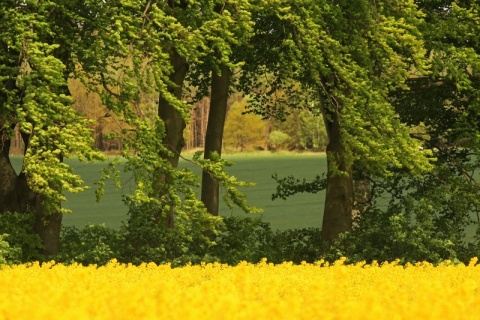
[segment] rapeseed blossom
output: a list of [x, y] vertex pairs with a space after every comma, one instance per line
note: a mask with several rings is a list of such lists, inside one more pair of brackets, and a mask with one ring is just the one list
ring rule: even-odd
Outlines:
[[103, 267], [74, 265], [66, 266], [52, 262], [40, 264], [36, 263], [14, 266], [3, 266], [0, 270], [0, 319], [197, 319], [480, 319], [480, 269], [474, 258], [469, 265], [454, 265], [448, 262], [435, 266], [428, 263], [400, 266], [398, 262], [344, 265], [345, 258], [332, 264], [324, 263], [294, 265], [289, 263], [274, 265], [264, 261], [257, 264], [241, 263], [235, 267], [214, 263], [173, 268], [169, 265], [144, 264], [135, 266], [112, 261]]

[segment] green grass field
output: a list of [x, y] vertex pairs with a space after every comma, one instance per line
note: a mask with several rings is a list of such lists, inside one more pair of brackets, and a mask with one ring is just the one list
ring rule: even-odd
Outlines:
[[[264, 212], [254, 216], [261, 215], [264, 221], [270, 222], [273, 229], [283, 229], [310, 227], [321, 227], [325, 193], [324, 192], [316, 194], [296, 194], [285, 201], [280, 199], [272, 201], [271, 196], [275, 191], [276, 183], [271, 177], [275, 172], [281, 177], [292, 175], [298, 178], [312, 178], [316, 175], [326, 171], [326, 159], [324, 154], [297, 154], [248, 153], [235, 155], [226, 155], [225, 158], [236, 163], [227, 169], [229, 173], [244, 181], [255, 182], [256, 186], [241, 189], [247, 195], [249, 204], [262, 208]], [[63, 217], [64, 225], [74, 225], [80, 227], [88, 223], [98, 224], [103, 223], [111, 227], [119, 227], [127, 217], [127, 210], [122, 201], [122, 194], [131, 192], [133, 187], [132, 175], [127, 173], [121, 174], [122, 190], [116, 190], [112, 182], [107, 183], [105, 195], [99, 203], [95, 202], [94, 183], [98, 178], [105, 163], [82, 163], [71, 159], [70, 164], [92, 188], [79, 194], [67, 194], [67, 200], [63, 205], [74, 212]], [[222, 202], [220, 208], [222, 216], [239, 215], [247, 216], [238, 207], [231, 210]], [[191, 164], [182, 160], [180, 166], [190, 168], [199, 174], [201, 172]], [[14, 162], [17, 169], [21, 166], [21, 158], [15, 158]]]

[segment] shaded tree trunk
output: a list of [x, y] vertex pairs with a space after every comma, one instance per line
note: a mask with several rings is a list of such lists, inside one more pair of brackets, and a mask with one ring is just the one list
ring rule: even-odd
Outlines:
[[[29, 210], [35, 215], [35, 224], [32, 232], [38, 234], [44, 247], [43, 253], [47, 255], [54, 255], [58, 253], [60, 248], [60, 232], [62, 217], [62, 213], [49, 213], [44, 206], [42, 196], [34, 193], [28, 185], [26, 175], [22, 170], [18, 176], [13, 167], [9, 157], [10, 141], [11, 141], [5, 128], [0, 129], [0, 137], [2, 142], [0, 145], [0, 214], [7, 212], [28, 213]], [[28, 141], [25, 141], [25, 145], [28, 145]]]
[[[162, 143], [174, 154], [172, 156], [168, 155], [163, 155], [161, 156], [168, 160], [173, 167], [177, 167], [181, 151], [185, 144], [183, 133], [186, 126], [186, 122], [180, 112], [165, 99], [165, 97], [159, 96], [158, 114], [165, 124], [166, 133]], [[179, 100], [181, 100], [184, 81], [188, 70], [188, 65], [186, 59], [174, 51], [170, 59], [171, 64], [174, 70], [169, 79], [174, 83], [174, 87], [169, 88], [169, 91]]]
[[[165, 135], [163, 139], [163, 143], [168, 150], [172, 152], [172, 155], [164, 154], [160, 154], [160, 156], [168, 161], [175, 169], [178, 165], [180, 154], [185, 144], [183, 133], [186, 126], [186, 123], [181, 113], [165, 99], [165, 97], [160, 96], [158, 107], [158, 115], [163, 120], [165, 127]], [[187, 60], [175, 51], [174, 51], [170, 58], [170, 62], [173, 68], [173, 72], [170, 76], [170, 79], [175, 85], [168, 90], [179, 100], [181, 100], [184, 81], [188, 70]], [[171, 209], [168, 213], [166, 223], [167, 227], [174, 227], [174, 209], [172, 205]], [[165, 186], [171, 183], [166, 175], [161, 173], [157, 177], [160, 187], [163, 185]], [[165, 188], [160, 188], [160, 197], [166, 194]]]
[[[222, 65], [220, 69], [221, 74], [218, 74], [214, 71], [212, 72], [210, 109], [209, 113], [207, 129], [205, 139], [205, 148], [204, 159], [212, 159], [212, 153], [215, 152], [221, 157], [224, 127], [226, 116], [229, 91], [230, 71], [229, 67]], [[201, 200], [209, 212], [213, 215], [218, 216], [219, 212], [219, 186], [218, 181], [211, 176], [208, 172], [203, 171], [202, 176]]]
[[7, 129], [2, 126], [0, 129], [0, 213], [10, 211], [14, 212], [20, 210], [21, 206], [21, 199], [17, 196], [16, 187], [17, 189], [18, 177], [10, 161], [9, 154], [11, 140], [8, 134]]
[[371, 186], [370, 181], [367, 176], [358, 173], [358, 169], [356, 167], [354, 170], [357, 174], [354, 173], [353, 190], [354, 188], [354, 200], [352, 214], [353, 225], [352, 226], [353, 228], [358, 227], [358, 223], [354, 220], [360, 218], [368, 209], [371, 205]]
[[63, 214], [59, 212], [48, 212], [44, 205], [42, 196], [37, 194], [34, 199], [35, 200], [34, 205], [31, 209], [35, 215], [34, 232], [39, 235], [44, 247], [44, 252], [42, 252], [48, 256], [58, 254], [60, 247], [60, 234]]
[[340, 126], [339, 115], [334, 111], [324, 115], [329, 142], [327, 146], [327, 159], [328, 165], [327, 182], [325, 204], [322, 228], [322, 239], [328, 242], [338, 239], [338, 237], [341, 233], [352, 230], [352, 208], [354, 200], [352, 167], [347, 164], [343, 156], [343, 147]]

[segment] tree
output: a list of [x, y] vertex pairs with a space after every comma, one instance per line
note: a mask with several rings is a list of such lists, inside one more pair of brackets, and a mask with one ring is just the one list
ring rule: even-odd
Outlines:
[[[54, 254], [58, 252], [60, 227], [63, 210], [60, 203], [65, 200], [64, 192], [77, 192], [83, 190], [82, 181], [62, 159], [75, 156], [82, 160], [102, 159], [101, 155], [92, 148], [92, 140], [88, 122], [71, 108], [71, 99], [67, 86], [67, 77], [74, 67], [71, 57], [75, 47], [68, 39], [77, 29], [75, 22], [69, 19], [70, 7], [62, 1], [58, 2], [49, 1], [33, 2], [4, 1], [0, 6], [2, 18], [2, 36], [0, 42], [1, 58], [0, 62], [2, 87], [0, 95], [0, 135], [2, 139], [0, 162], [1, 185], [0, 190], [0, 212], [32, 212], [35, 216], [34, 232], [41, 236], [46, 254]], [[9, 149], [15, 126], [19, 127], [25, 147], [23, 167], [19, 175], [14, 171], [9, 158]]]
[[[199, 87], [199, 92], [196, 96], [205, 95], [210, 91], [210, 99], [209, 114], [204, 146], [204, 158], [207, 162], [221, 157], [223, 141], [223, 137], [230, 87], [232, 71], [242, 62], [234, 54], [235, 48], [243, 43], [249, 36], [252, 24], [248, 10], [250, 1], [244, 0], [238, 1], [220, 1], [205, 7], [199, 12], [209, 30], [205, 29], [205, 47], [211, 48], [205, 55], [203, 60], [192, 66], [196, 69], [193, 73], [192, 83]], [[218, 215], [219, 205], [219, 180], [204, 168], [202, 175], [201, 199], [208, 211], [213, 215]], [[209, 89], [207, 83], [210, 83]]]
[[321, 115], [308, 111], [303, 111], [299, 114], [302, 124], [300, 135], [300, 143], [301, 147], [308, 149], [312, 148], [321, 151], [325, 151], [327, 143], [327, 134], [323, 125], [323, 119]]
[[[124, 196], [129, 209], [129, 219], [126, 227], [128, 250], [132, 256], [141, 257], [156, 255], [161, 262], [165, 256], [172, 261], [186, 248], [186, 243], [195, 243], [196, 247], [204, 249], [213, 243], [207, 235], [214, 235], [221, 219], [208, 213], [203, 203], [198, 200], [194, 187], [198, 183], [196, 175], [189, 170], [176, 168], [183, 145], [183, 131], [186, 119], [190, 113], [191, 104], [184, 100], [185, 77], [195, 69], [195, 65], [218, 56], [217, 49], [221, 51], [224, 39], [216, 36], [228, 30], [221, 22], [223, 18], [215, 10], [215, 3], [208, 1], [189, 2], [185, 1], [127, 1], [114, 6], [106, 7], [101, 16], [114, 17], [114, 23], [103, 29], [91, 46], [99, 48], [98, 64], [106, 68], [84, 68], [87, 78], [97, 80], [100, 86], [91, 86], [102, 98], [107, 107], [121, 119], [123, 144], [122, 156], [128, 160], [126, 166], [135, 176], [136, 187], [134, 193]], [[236, 190], [236, 186], [244, 186], [245, 184], [226, 174], [223, 168], [227, 163], [221, 159], [201, 159], [197, 153], [191, 160], [207, 171], [227, 189], [227, 195], [235, 204], [247, 208], [244, 197]], [[145, 119], [140, 112], [141, 92], [154, 95], [158, 93], [160, 98], [158, 116], [153, 119]], [[106, 174], [99, 184], [116, 172], [113, 165], [106, 169]], [[99, 49], [110, 45], [116, 49], [111, 51]], [[223, 60], [216, 64], [223, 65]]]
[[[302, 85], [303, 95], [310, 93], [314, 104], [313, 108], [322, 112], [329, 141], [327, 148], [328, 170], [326, 184], [326, 198], [322, 231], [322, 238], [327, 241], [335, 240], [342, 233], [352, 229], [352, 206], [354, 201], [353, 180], [353, 169], [354, 165], [371, 174], [383, 176], [390, 174], [392, 168], [401, 167], [419, 174], [432, 167], [425, 153], [418, 149], [418, 143], [409, 136], [408, 128], [400, 122], [388, 98], [388, 93], [404, 86], [413, 65], [419, 70], [423, 69], [425, 52], [417, 27], [421, 22], [421, 13], [412, 1], [404, 1], [400, 4], [393, 1], [372, 2], [359, 0], [347, 3], [336, 3], [312, 1], [270, 1], [257, 16], [258, 22], [255, 31], [258, 47], [250, 50], [252, 56], [267, 72], [265, 77], [270, 77], [268, 92], [273, 92], [285, 86], [287, 93], [295, 93], [295, 88], [288, 84], [293, 80]], [[272, 112], [259, 104], [256, 111], [265, 115]], [[249, 70], [252, 75], [263, 69], [256, 64], [255, 70]], [[251, 86], [253, 81], [251, 76], [243, 82]], [[270, 50], [262, 50], [266, 43]]]
[[[216, 156], [221, 156], [224, 127], [226, 117], [229, 92], [230, 72], [230, 67], [222, 65], [218, 71], [212, 71], [210, 106], [207, 129], [205, 139], [205, 159], [212, 160]], [[204, 170], [202, 174], [202, 179], [201, 198], [209, 213], [218, 217], [219, 203], [219, 183], [208, 171]]]
[[271, 149], [276, 150], [279, 148], [288, 140], [289, 136], [285, 133], [279, 130], [273, 130], [269, 135], [268, 139], [269, 145]]
[[246, 100], [242, 100], [233, 104], [228, 111], [225, 127], [224, 143], [226, 148], [230, 147], [237, 151], [243, 151], [249, 148], [261, 147], [265, 145], [266, 122], [262, 120], [258, 115], [252, 114], [245, 114], [247, 101]]
[[327, 136], [322, 115], [312, 110], [301, 108], [296, 108], [291, 110], [290, 110], [283, 121], [276, 120], [271, 122], [271, 131], [279, 130], [287, 134], [288, 138], [285, 142], [286, 146], [289, 150], [296, 150], [313, 149], [323, 151], [325, 151], [327, 140]]
[[[417, 248], [429, 249], [433, 247], [432, 259], [466, 259], [477, 250], [479, 216], [480, 212], [479, 193], [480, 189], [476, 173], [480, 165], [478, 161], [479, 148], [478, 139], [478, 89], [480, 84], [478, 76], [480, 56], [478, 4], [467, 1], [452, 3], [445, 1], [421, 1], [417, 4], [425, 13], [424, 21], [419, 27], [422, 32], [425, 45], [431, 65], [428, 73], [413, 73], [407, 81], [409, 89], [392, 91], [390, 98], [402, 121], [416, 129], [411, 133], [422, 142], [422, 146], [432, 152], [436, 157], [433, 170], [420, 178], [399, 170], [391, 179], [373, 179], [373, 201], [383, 198], [391, 199], [386, 207], [373, 206], [366, 216], [364, 221], [360, 220], [360, 229], [357, 234], [365, 244], [371, 246], [374, 250], [381, 251], [369, 238], [382, 238], [381, 230], [391, 230], [400, 227], [407, 239], [414, 239]], [[376, 230], [372, 219], [380, 215], [386, 221]], [[382, 246], [382, 251], [389, 252]]]

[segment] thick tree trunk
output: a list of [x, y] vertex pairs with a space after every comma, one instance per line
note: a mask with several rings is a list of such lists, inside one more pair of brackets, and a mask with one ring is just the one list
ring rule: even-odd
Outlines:
[[35, 206], [30, 210], [34, 210], [35, 218], [34, 230], [40, 237], [44, 246], [44, 252], [42, 252], [48, 256], [58, 254], [60, 247], [60, 235], [62, 219], [63, 216], [62, 213], [56, 212], [52, 213], [46, 212], [46, 209], [43, 204], [43, 197], [39, 195], [36, 195], [35, 200]]
[[328, 165], [327, 182], [325, 204], [322, 231], [322, 239], [328, 242], [338, 239], [339, 235], [344, 232], [352, 230], [352, 209], [354, 198], [353, 186], [352, 167], [348, 165], [343, 157], [343, 147], [340, 126], [339, 115], [335, 112], [329, 112], [329, 114], [324, 116], [326, 124], [329, 141], [327, 148], [327, 157]]
[[41, 195], [35, 194], [28, 185], [26, 175], [22, 172], [17, 175], [11, 163], [9, 155], [10, 139], [7, 134], [6, 130], [2, 129], [0, 132], [0, 137], [3, 141], [0, 147], [0, 214], [7, 212], [27, 213], [30, 209], [35, 216], [35, 224], [32, 231], [38, 234], [44, 246], [43, 253], [47, 255], [54, 255], [59, 252], [60, 244], [60, 232], [62, 217], [62, 213], [49, 213], [44, 206]]
[[[30, 212], [35, 215], [35, 223], [32, 231], [39, 235], [44, 246], [43, 253], [49, 255], [54, 255], [59, 252], [60, 244], [60, 232], [62, 216], [60, 212], [48, 212], [48, 208], [44, 205], [43, 196], [34, 192], [28, 184], [27, 177], [23, 170], [17, 175], [11, 163], [9, 154], [11, 142], [11, 138], [7, 129], [2, 121], [3, 117], [15, 119], [15, 114], [7, 111], [0, 113], [0, 214], [7, 212], [27, 213]], [[3, 87], [10, 92], [17, 92], [18, 103], [23, 103], [21, 96], [23, 96], [22, 89], [17, 87], [16, 80], [21, 74], [17, 59], [7, 59], [9, 67], [18, 71], [10, 75], [10, 78], [2, 82]], [[30, 137], [29, 134], [21, 133], [25, 150], [27, 149]], [[66, 54], [61, 58], [65, 65], [69, 66], [69, 53], [65, 52]], [[69, 96], [70, 93], [67, 84], [58, 90]], [[19, 52], [15, 52], [8, 48], [3, 48], [13, 56], [22, 56]], [[64, 71], [65, 81], [69, 78], [70, 71]], [[0, 101], [3, 103], [8, 100], [7, 97], [2, 95]], [[31, 62], [27, 60], [21, 61], [32, 67]], [[0, 103], [0, 108], [4, 107]], [[31, 124], [35, 125], [34, 120]]]
[[[163, 139], [163, 143], [168, 150], [172, 152], [172, 155], [160, 154], [160, 156], [164, 158], [175, 168], [178, 166], [179, 159], [182, 149], [185, 145], [183, 134], [186, 124], [182, 114], [163, 97], [161, 96], [159, 100], [158, 110], [158, 114], [165, 124], [165, 136]], [[171, 56], [170, 61], [174, 71], [170, 76], [170, 80], [174, 83], [174, 87], [169, 88], [169, 91], [179, 100], [181, 100], [184, 81], [188, 70], [188, 65], [186, 59], [174, 51]], [[166, 191], [161, 185], [167, 185], [170, 183], [169, 179], [165, 175], [160, 173], [157, 177], [160, 187], [160, 196], [164, 195]], [[167, 219], [166, 223], [167, 227], [174, 227], [174, 210], [173, 206], [167, 215]]]
[[16, 193], [16, 189], [17, 175], [14, 169], [11, 164], [9, 156], [10, 145], [11, 141], [9, 136], [8, 136], [6, 128], [1, 127], [0, 130], [0, 213], [11, 211], [16, 211], [20, 208], [21, 202], [18, 198]]
[[[209, 116], [205, 140], [205, 148], [204, 159], [211, 159], [214, 151], [221, 157], [224, 127], [226, 116], [229, 90], [230, 70], [228, 66], [221, 66], [220, 69], [221, 74], [219, 75], [214, 71], [212, 72], [211, 87], [211, 95]], [[211, 176], [208, 172], [203, 171], [202, 178], [202, 182], [201, 199], [208, 211], [213, 215], [218, 216], [219, 212], [219, 186], [218, 181]]]

